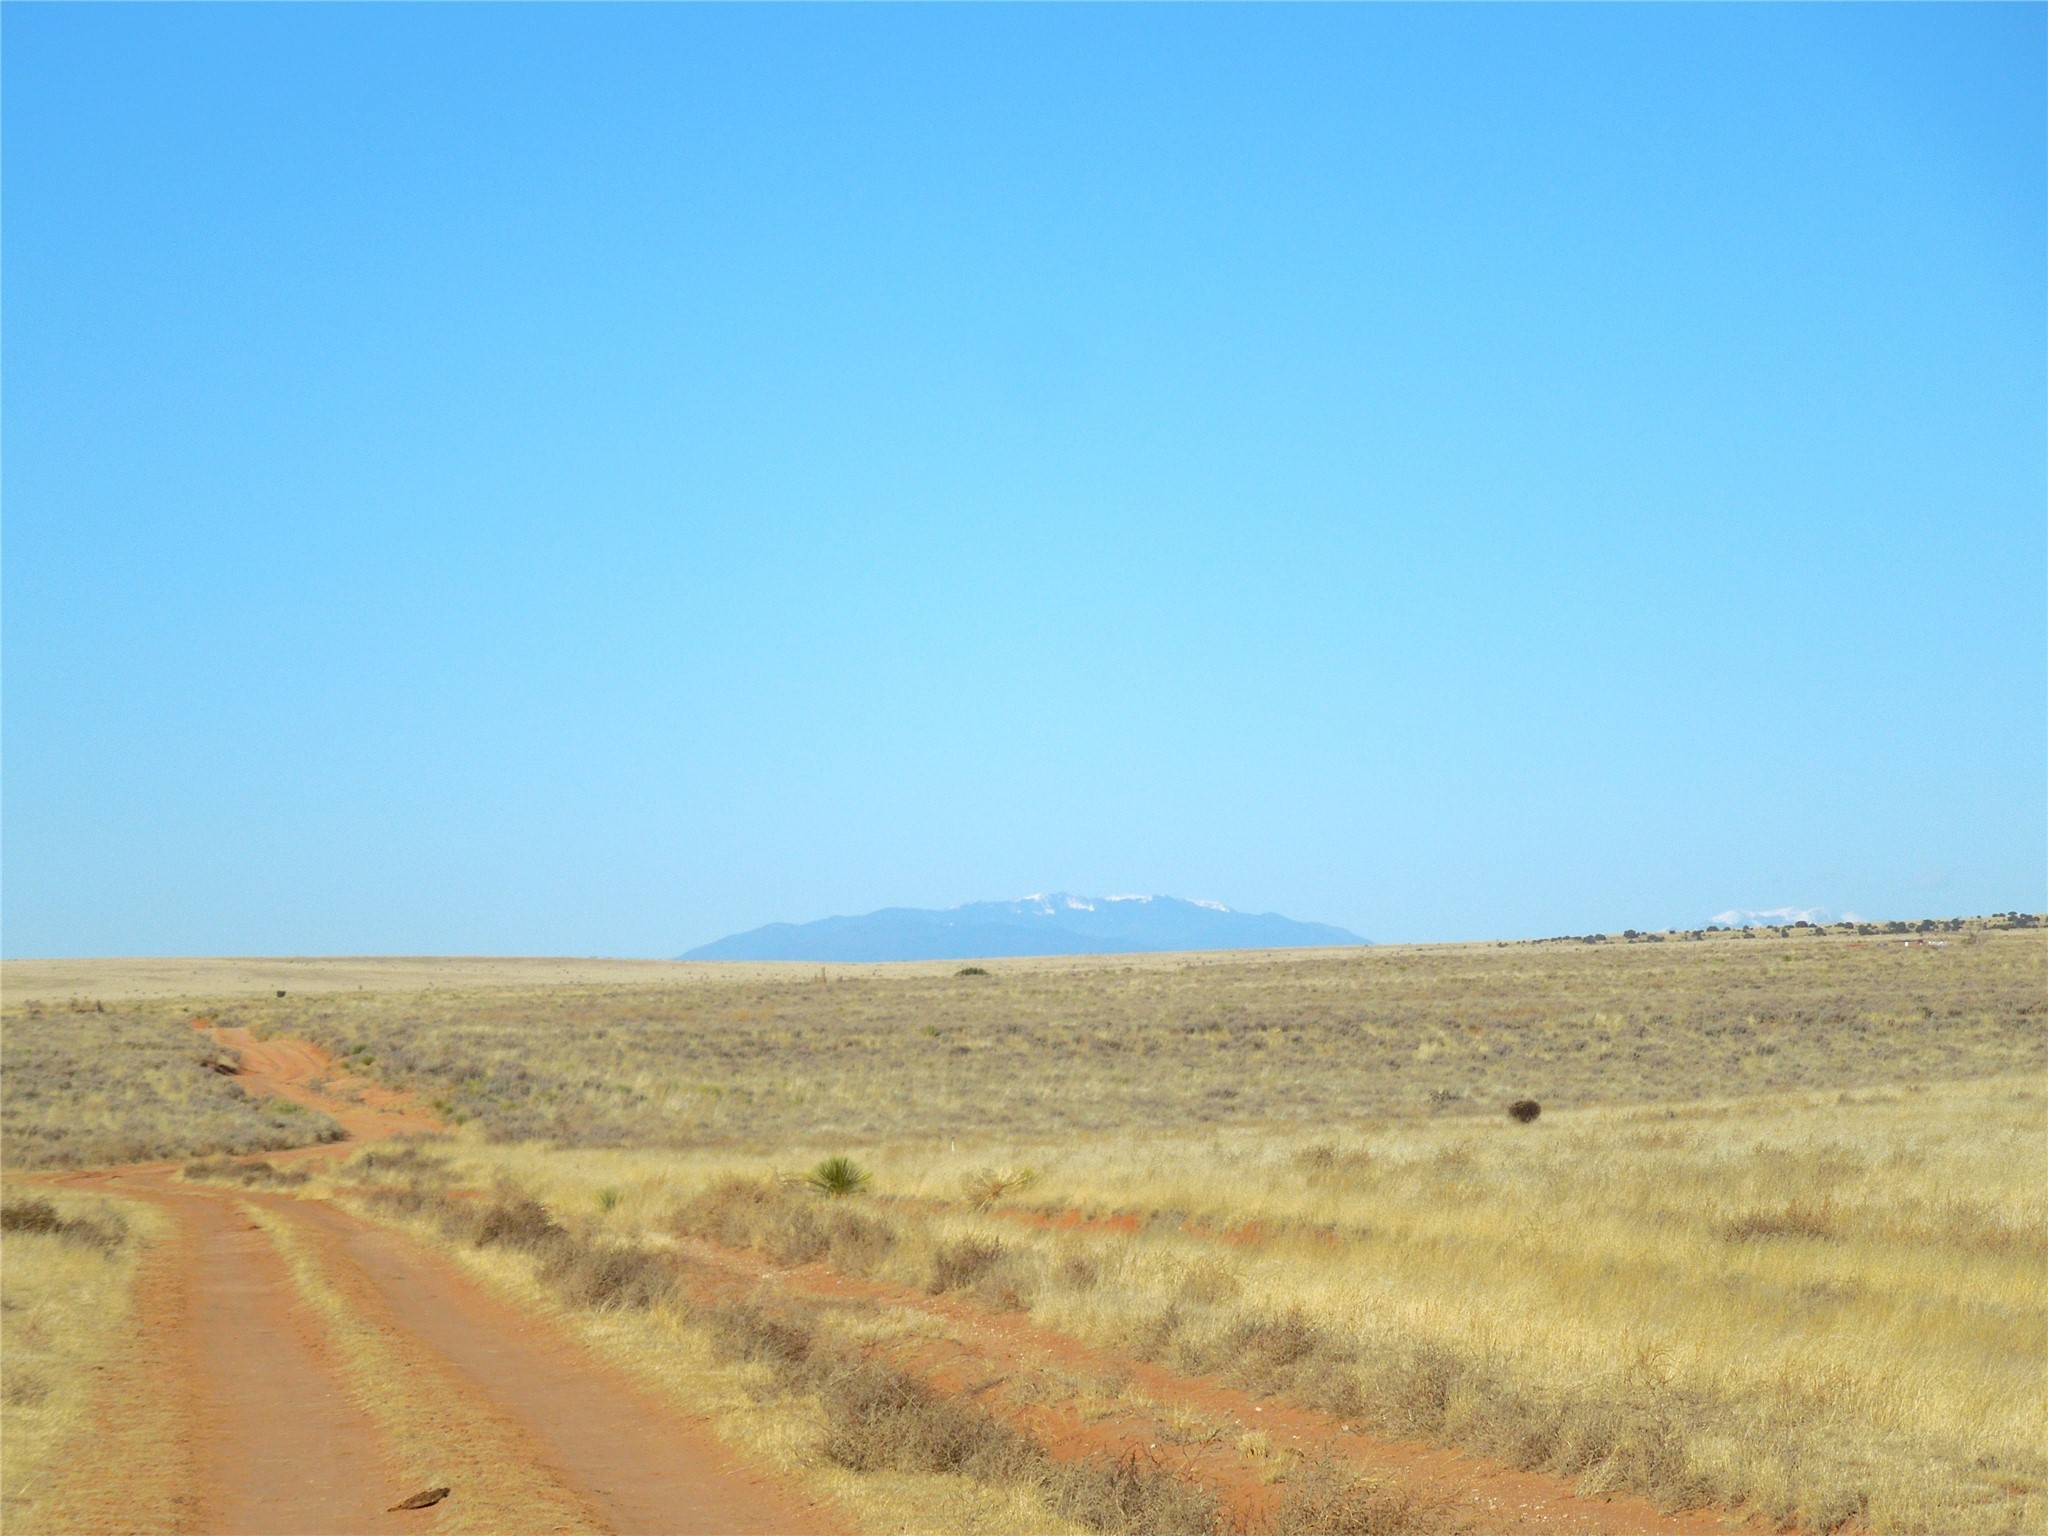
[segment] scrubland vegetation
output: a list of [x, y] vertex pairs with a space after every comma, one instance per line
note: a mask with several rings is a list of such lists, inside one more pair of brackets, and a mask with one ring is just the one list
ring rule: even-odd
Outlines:
[[[532, 1246], [555, 1294], [570, 1304], [642, 1310], [671, 1296], [677, 1240], [694, 1238], [1017, 1313], [1083, 1340], [1282, 1396], [1384, 1437], [1432, 1439], [1678, 1507], [1710, 1503], [1805, 1527], [1961, 1533], [2040, 1529], [2048, 1472], [2037, 1430], [2048, 1410], [2048, 1080], [2007, 1078], [1902, 1091], [1787, 1095], [1546, 1115], [1540, 1123], [1427, 1119], [1346, 1127], [962, 1148], [898, 1145], [860, 1149], [872, 1192], [834, 1200], [802, 1185], [779, 1159], [451, 1145], [435, 1180], [523, 1191], [512, 1203], [459, 1214], [457, 1241]], [[1015, 1196], [986, 1200], [989, 1156], [1032, 1167], [1039, 1177]], [[685, 1310], [648, 1327], [735, 1326]], [[785, 1369], [786, 1390], [819, 1385]]]
[[[578, 1319], [593, 1339], [761, 1455], [884, 1528], [1204, 1536], [1252, 1523], [1295, 1536], [1392, 1536], [1458, 1528], [1472, 1512], [1383, 1485], [1352, 1441], [1422, 1440], [1672, 1508], [1714, 1506], [1772, 1526], [1946, 1536], [2048, 1531], [2048, 933], [1969, 927], [1943, 948], [1846, 935], [1364, 950], [1344, 954], [990, 964], [987, 975], [921, 974], [600, 989], [573, 986], [240, 1001], [218, 1018], [322, 1043], [353, 1069], [435, 1099], [455, 1128], [432, 1145], [367, 1148], [334, 1177], [207, 1159], [185, 1177], [327, 1194], [438, 1243], [512, 1294]], [[1311, 1415], [1335, 1449], [1306, 1460], [1195, 1390], [1171, 1390], [1130, 1362], [1163, 1369], [1168, 1384], [1214, 1380]], [[186, 1005], [138, 1014], [193, 1049]], [[1069, 1342], [1078, 1355], [1035, 1357], [1003, 1327]]]
[[277, 1149], [339, 1138], [340, 1128], [329, 1117], [285, 1101], [252, 1099], [232, 1079], [233, 1055], [190, 1028], [191, 1010], [142, 1004], [108, 1009], [85, 1004], [68, 1007], [10, 1007], [4, 1024], [4, 1073], [0, 1073], [0, 1135], [8, 1168], [69, 1167], [149, 1161], [209, 1152], [241, 1153]]
[[93, 1369], [123, 1334], [138, 1250], [137, 1227], [152, 1221], [146, 1209], [100, 1198], [10, 1195], [0, 1207], [0, 1437], [5, 1525], [12, 1530], [28, 1518], [51, 1477], [53, 1454], [86, 1424]]
[[797, 966], [788, 981], [642, 988], [511, 990], [268, 999], [234, 1005], [223, 1020], [310, 1039], [375, 1075], [415, 1086], [495, 1139], [628, 1146], [1163, 1129], [1232, 1124], [1325, 1123], [1422, 1111], [1492, 1113], [1522, 1095], [1554, 1108], [2048, 1071], [2048, 999], [2040, 934], [1970, 931], [1976, 942], [1935, 949], [1844, 937], [1773, 939], [1726, 934], [1695, 942], [1380, 948], [1271, 957], [1134, 958], [1067, 962], [990, 962], [991, 975], [827, 978]]

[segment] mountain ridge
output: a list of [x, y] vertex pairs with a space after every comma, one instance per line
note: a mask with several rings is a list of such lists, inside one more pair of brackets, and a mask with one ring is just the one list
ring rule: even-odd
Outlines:
[[1084, 897], [1056, 891], [1005, 902], [978, 902], [941, 910], [894, 907], [856, 916], [835, 916], [807, 923], [774, 923], [698, 946], [679, 957], [686, 960], [789, 960], [849, 962], [1340, 946], [1362, 945], [1369, 941], [1334, 925], [1295, 921], [1276, 913], [1244, 914], [1214, 902], [1155, 895]]

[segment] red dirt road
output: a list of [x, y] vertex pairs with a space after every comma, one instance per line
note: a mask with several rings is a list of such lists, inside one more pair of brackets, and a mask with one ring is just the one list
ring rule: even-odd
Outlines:
[[174, 1202], [198, 1238], [188, 1320], [199, 1370], [199, 1413], [206, 1427], [196, 1529], [238, 1536], [320, 1536], [329, 1532], [397, 1529], [400, 1517], [384, 1513], [401, 1495], [402, 1480], [386, 1459], [374, 1423], [339, 1388], [322, 1327], [300, 1302], [279, 1254], [262, 1231], [222, 1200], [199, 1197]]
[[[595, 1356], [561, 1325], [499, 1299], [440, 1253], [328, 1202], [176, 1182], [169, 1165], [52, 1177], [48, 1182], [146, 1198], [173, 1219], [174, 1234], [146, 1253], [131, 1345], [112, 1362], [101, 1386], [100, 1432], [37, 1512], [38, 1527], [76, 1532], [213, 1532], [252, 1536], [339, 1536], [395, 1530], [590, 1531], [683, 1536], [839, 1532], [845, 1522], [720, 1445], [709, 1428]], [[1173, 1448], [1187, 1475], [1215, 1485], [1236, 1511], [1257, 1520], [1275, 1497], [1233, 1443], [1250, 1432], [1311, 1458], [1328, 1455], [1431, 1501], [1454, 1504], [1477, 1531], [1587, 1536], [1717, 1536], [1736, 1527], [1708, 1513], [1666, 1515], [1638, 1498], [1589, 1499], [1558, 1478], [1497, 1467], [1440, 1447], [1376, 1442], [1321, 1414], [1089, 1346], [1020, 1317], [810, 1266], [788, 1271], [710, 1244], [685, 1243], [699, 1278], [718, 1286], [768, 1284], [919, 1311], [945, 1325], [914, 1365], [940, 1389], [978, 1391], [1014, 1373], [1127, 1382], [1154, 1405], [1086, 1415], [1044, 1394], [1013, 1416], [1058, 1455], [1157, 1450], [1168, 1442], [1163, 1415], [1180, 1409], [1229, 1428], [1224, 1437]], [[386, 1512], [418, 1488], [416, 1447], [388, 1443], [389, 1422], [368, 1411], [333, 1321], [303, 1297], [278, 1241], [316, 1268], [328, 1300], [425, 1387], [489, 1451], [465, 1463], [508, 1468], [531, 1500], [451, 1479], [452, 1497], [427, 1511]], [[353, 1080], [316, 1047], [198, 1023], [240, 1055], [240, 1083], [333, 1115], [357, 1143], [438, 1128], [409, 1096]], [[274, 1163], [335, 1156], [345, 1144], [273, 1156]], [[251, 1214], [280, 1227], [277, 1241]]]
[[[492, 1445], [511, 1448], [520, 1482], [547, 1491], [530, 1509], [507, 1510], [502, 1493], [486, 1528], [498, 1532], [614, 1531], [623, 1536], [718, 1536], [760, 1533], [830, 1536], [843, 1521], [723, 1447], [705, 1426], [618, 1373], [559, 1327], [494, 1298], [441, 1256], [325, 1202], [176, 1182], [168, 1165], [23, 1180], [144, 1199], [170, 1218], [172, 1233], [146, 1250], [135, 1299], [135, 1327], [97, 1383], [93, 1432], [67, 1455], [66, 1472], [33, 1512], [38, 1529], [88, 1533], [217, 1533], [221, 1536], [342, 1536], [400, 1530], [477, 1529], [475, 1511], [494, 1490], [457, 1487], [443, 1504], [413, 1512], [388, 1509], [420, 1488], [403, 1470], [410, 1447], [393, 1444], [362, 1401], [330, 1320], [307, 1300], [256, 1211], [305, 1237], [326, 1288], [402, 1362], [423, 1362], [436, 1382], [461, 1394], [467, 1424], [485, 1423]], [[356, 1142], [436, 1127], [407, 1097], [353, 1083], [314, 1047], [211, 1028], [215, 1038], [241, 1052], [240, 1082], [253, 1093], [274, 1093], [336, 1116]], [[334, 1154], [347, 1144], [275, 1157], [283, 1162]]]
[[240, 1059], [237, 1081], [252, 1094], [282, 1098], [328, 1114], [341, 1124], [349, 1139], [358, 1143], [431, 1132], [442, 1128], [435, 1116], [418, 1106], [414, 1095], [352, 1077], [320, 1048], [308, 1042], [288, 1039], [258, 1039], [246, 1028], [215, 1025], [201, 1018], [193, 1024], [218, 1044], [236, 1052]]
[[478, 1287], [447, 1261], [388, 1229], [372, 1226], [329, 1204], [300, 1203], [296, 1214], [324, 1232], [377, 1291], [399, 1328], [419, 1345], [435, 1351], [540, 1446], [550, 1465], [594, 1502], [606, 1528], [626, 1536], [762, 1536], [818, 1528], [818, 1515], [722, 1447], [705, 1428], [602, 1365], [547, 1320], [524, 1313]]

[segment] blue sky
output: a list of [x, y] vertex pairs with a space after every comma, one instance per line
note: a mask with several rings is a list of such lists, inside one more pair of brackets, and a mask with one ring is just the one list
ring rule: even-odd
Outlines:
[[441, 952], [664, 954], [760, 922], [1047, 891], [1161, 891], [1340, 924], [1385, 941], [1693, 925], [1725, 910], [1793, 907], [1891, 917], [2043, 907], [2048, 851], [2048, 250], [2043, 7], [1239, 8], [11, 7], [4, 11], [4, 941], [7, 954]]

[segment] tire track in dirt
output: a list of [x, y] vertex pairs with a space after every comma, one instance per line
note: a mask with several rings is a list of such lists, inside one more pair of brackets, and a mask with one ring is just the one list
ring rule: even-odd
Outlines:
[[[1449, 1503], [1489, 1532], [1554, 1533], [1558, 1536], [1727, 1536], [1743, 1526], [1708, 1510], [1667, 1513], [1640, 1497], [1582, 1495], [1562, 1478], [1500, 1466], [1439, 1445], [1377, 1440], [1326, 1414], [1240, 1391], [1213, 1378], [1186, 1376], [1145, 1360], [1094, 1347], [1017, 1315], [898, 1285], [857, 1279], [818, 1263], [782, 1268], [757, 1255], [695, 1238], [681, 1238], [681, 1256], [726, 1278], [696, 1283], [710, 1293], [727, 1295], [765, 1285], [809, 1297], [870, 1302], [928, 1316], [946, 1326], [946, 1339], [919, 1342], [924, 1368], [950, 1387], [992, 1381], [1032, 1368], [1109, 1383], [1127, 1383], [1165, 1413], [1129, 1410], [1101, 1418], [1085, 1417], [1055, 1404], [1026, 1404], [1010, 1415], [1060, 1452], [1099, 1449], [1151, 1455], [1168, 1450], [1183, 1473], [1215, 1485], [1233, 1507], [1254, 1517], [1271, 1507], [1276, 1495], [1235, 1447], [1236, 1437], [1257, 1434], [1310, 1462], [1326, 1458], [1430, 1502]], [[1163, 1425], [1176, 1408], [1229, 1427], [1223, 1435], [1195, 1445], [1173, 1445]]]
[[309, 1042], [279, 1037], [260, 1039], [245, 1027], [217, 1025], [204, 1016], [193, 1019], [193, 1027], [239, 1057], [233, 1077], [247, 1091], [258, 1096], [277, 1097], [329, 1115], [341, 1125], [348, 1140], [359, 1143], [434, 1132], [444, 1128], [435, 1116], [418, 1105], [416, 1095], [355, 1077], [337, 1064], [327, 1052]]
[[197, 1527], [226, 1536], [322, 1536], [335, 1531], [370, 1532], [399, 1528], [403, 1519], [385, 1510], [406, 1492], [397, 1469], [386, 1456], [378, 1430], [346, 1391], [320, 1321], [309, 1314], [277, 1253], [262, 1231], [224, 1199], [199, 1197], [178, 1201], [196, 1232], [198, 1276], [190, 1322], [200, 1368], [200, 1411], [206, 1428]]
[[38, 1524], [55, 1531], [219, 1532], [224, 1536], [313, 1536], [394, 1528], [377, 1497], [398, 1485], [374, 1427], [349, 1399], [336, 1373], [321, 1325], [300, 1302], [278, 1256], [260, 1230], [225, 1196], [175, 1192], [154, 1176], [65, 1178], [70, 1187], [88, 1183], [152, 1203], [173, 1222], [172, 1235], [145, 1258], [134, 1301], [135, 1329], [127, 1347], [117, 1352], [96, 1392], [92, 1435], [70, 1451], [72, 1466], [44, 1504]]
[[392, 1324], [415, 1344], [443, 1358], [504, 1417], [539, 1446], [557, 1477], [587, 1494], [609, 1529], [623, 1536], [765, 1536], [840, 1528], [828, 1514], [726, 1451], [707, 1428], [595, 1358], [556, 1324], [492, 1296], [448, 1261], [402, 1234], [368, 1223], [326, 1202], [295, 1202], [273, 1196], [274, 1204], [315, 1230], [376, 1293]]
[[[315, 1236], [322, 1278], [351, 1310], [350, 1318], [461, 1386], [494, 1422], [486, 1438], [539, 1451], [529, 1473], [561, 1483], [564, 1499], [592, 1516], [563, 1522], [563, 1499], [501, 1529], [605, 1528], [625, 1536], [834, 1536], [844, 1523], [719, 1445], [707, 1427], [619, 1374], [553, 1324], [497, 1299], [411, 1239], [360, 1220], [326, 1201], [179, 1184], [171, 1163], [40, 1176], [25, 1181], [145, 1199], [169, 1216], [173, 1230], [144, 1256], [135, 1294], [135, 1329], [95, 1392], [95, 1429], [38, 1508], [38, 1526], [60, 1532], [320, 1536], [443, 1528], [465, 1491], [426, 1511], [391, 1512], [387, 1507], [412, 1491], [375, 1420], [355, 1401], [329, 1325], [303, 1297], [284, 1258], [248, 1212], [252, 1206]], [[369, 1142], [441, 1128], [406, 1095], [350, 1079], [320, 1050], [301, 1041], [262, 1040], [197, 1019], [194, 1025], [241, 1054], [236, 1078], [252, 1093], [279, 1096], [334, 1116], [348, 1141], [272, 1155], [272, 1163], [330, 1159]]]

